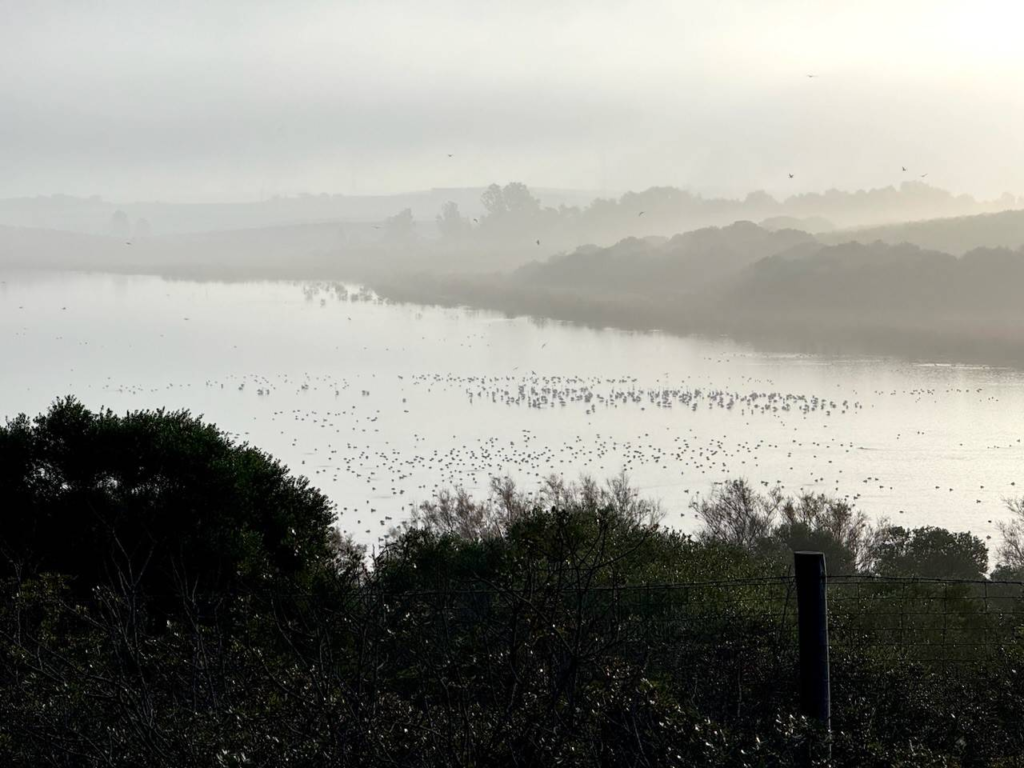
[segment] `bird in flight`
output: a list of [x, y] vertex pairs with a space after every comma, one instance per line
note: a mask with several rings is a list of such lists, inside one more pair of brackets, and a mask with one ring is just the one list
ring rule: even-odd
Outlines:
[[903, 172], [906, 172], [907, 170], [908, 169], [904, 166], [901, 166]]
[[452, 158], [454, 156], [453, 153], [448, 153], [447, 156], [448, 158]]
[[921, 174], [919, 178], [924, 178], [928, 176], [928, 173], [923, 173], [925, 174]]
[[807, 74], [806, 77], [809, 78], [815, 78], [818, 76], [815, 74]]
[[789, 173], [788, 175], [790, 179], [792, 179], [794, 178], [794, 174], [793, 173]]
[[538, 239], [537, 238], [536, 243], [539, 246], [541, 243], [542, 242]]
[[638, 213], [638, 217], [642, 217], [644, 215], [645, 211], [641, 211]]

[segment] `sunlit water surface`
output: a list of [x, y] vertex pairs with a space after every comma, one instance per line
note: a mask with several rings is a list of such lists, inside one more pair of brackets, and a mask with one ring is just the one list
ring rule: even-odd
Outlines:
[[198, 283], [132, 276], [0, 273], [0, 418], [42, 412], [59, 395], [74, 394], [90, 407], [187, 409], [269, 452], [322, 489], [337, 505], [340, 526], [371, 546], [438, 488], [460, 486], [485, 495], [489, 477], [507, 474], [531, 490], [547, 475], [611, 477], [624, 468], [635, 485], [664, 504], [666, 523], [690, 532], [696, 525], [687, 503], [727, 478], [849, 497], [873, 517], [885, 516], [905, 525], [938, 525], [997, 539], [996, 523], [1007, 517], [1002, 499], [1024, 492], [1024, 375], [1017, 370], [912, 363], [885, 359], [766, 354], [733, 342], [575, 327], [473, 312], [350, 300], [339, 286], [303, 283]]

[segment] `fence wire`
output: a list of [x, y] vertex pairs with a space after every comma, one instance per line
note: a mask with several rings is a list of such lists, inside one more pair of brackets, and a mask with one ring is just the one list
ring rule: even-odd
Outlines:
[[942, 669], [965, 664], [984, 665], [1024, 649], [1024, 585], [1018, 582], [1008, 582], [845, 576], [828, 578], [829, 617], [833, 646], [845, 651], [882, 653], [886, 651], [893, 657]]
[[[555, 634], [600, 638], [607, 649], [662, 667], [681, 668], [683, 662], [739, 664], [739, 657], [776, 668], [796, 665], [798, 607], [793, 576], [772, 578], [625, 586], [580, 585], [536, 590], [481, 588], [435, 592], [423, 591], [375, 596], [393, 614], [444, 623], [448, 631], [505, 633], [512, 618], [549, 620]], [[827, 577], [827, 594], [830, 648], [837, 664], [848, 654], [870, 654], [893, 661], [922, 664], [936, 671], [967, 664], [985, 664], [1012, 652], [1024, 652], [1024, 584], [1017, 582], [972, 581], [847, 575]]]

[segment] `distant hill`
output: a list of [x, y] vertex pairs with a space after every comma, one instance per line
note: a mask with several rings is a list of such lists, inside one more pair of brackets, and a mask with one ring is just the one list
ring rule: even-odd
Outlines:
[[827, 343], [832, 351], [893, 353], [913, 357], [1001, 363], [1024, 364], [1024, 302], [1019, 298], [1024, 281], [1024, 249], [977, 248], [960, 257], [903, 243], [892, 245], [876, 241], [870, 244], [852, 243], [803, 247], [759, 261], [696, 300], [686, 322], [693, 329], [783, 341], [787, 344]]
[[709, 227], [667, 238], [627, 238], [608, 248], [586, 246], [568, 255], [558, 256], [523, 267], [512, 275], [512, 281], [551, 289], [562, 287], [576, 291], [589, 290], [604, 293], [629, 292], [654, 292], [694, 290], [724, 278], [761, 259], [802, 244], [815, 242], [812, 235], [791, 229], [771, 231], [749, 222], [737, 222], [725, 227]]
[[592, 247], [527, 266], [507, 276], [467, 277], [427, 276], [374, 284], [384, 296], [405, 301], [462, 305], [568, 320], [591, 325], [713, 334], [767, 340], [784, 347], [849, 352], [890, 353], [916, 357], [1024, 364], [1024, 302], [1019, 298], [1024, 281], [1024, 249], [975, 248], [962, 257], [905, 243], [893, 245], [881, 242], [828, 244], [797, 230], [771, 231], [744, 221], [727, 227], [699, 230], [664, 241], [630, 239], [604, 249]]
[[760, 314], [782, 311], [807, 315], [848, 313], [870, 319], [870, 315], [936, 317], [964, 313], [977, 316], [1010, 313], [1024, 317], [1024, 305], [1019, 299], [1024, 280], [1024, 250], [996, 249], [975, 249], [961, 257], [904, 243], [893, 245], [877, 242], [803, 247], [761, 260], [720, 285], [715, 297], [732, 311]]
[[831, 221], [821, 217], [813, 217], [801, 218], [793, 216], [775, 216], [760, 221], [759, 226], [769, 230], [792, 229], [807, 232], [812, 234], [832, 232], [837, 228]]
[[893, 244], [906, 242], [927, 249], [939, 250], [959, 255], [976, 248], [1016, 248], [1024, 246], [1024, 210], [1006, 210], [1001, 212], [916, 221], [884, 226], [846, 230], [821, 236], [823, 241], [836, 244], [849, 241], [870, 242], [878, 241]]

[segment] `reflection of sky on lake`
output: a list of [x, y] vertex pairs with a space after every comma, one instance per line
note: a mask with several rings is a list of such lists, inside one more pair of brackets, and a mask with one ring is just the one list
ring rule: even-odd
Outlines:
[[1024, 491], [1024, 374], [1004, 369], [908, 363], [881, 359], [764, 354], [731, 342], [588, 329], [464, 311], [342, 300], [333, 287], [293, 283], [201, 283], [128, 276], [0, 273], [0, 416], [41, 412], [57, 395], [74, 394], [92, 408], [188, 408], [266, 450], [311, 479], [337, 503], [343, 527], [370, 543], [436, 487], [458, 484], [481, 491], [490, 475], [508, 473], [528, 488], [552, 471], [573, 479], [584, 471], [603, 479], [625, 468], [637, 486], [665, 503], [667, 523], [689, 529], [687, 499], [729, 477], [852, 496], [867, 513], [911, 525], [932, 524], [994, 536], [1004, 497]]

